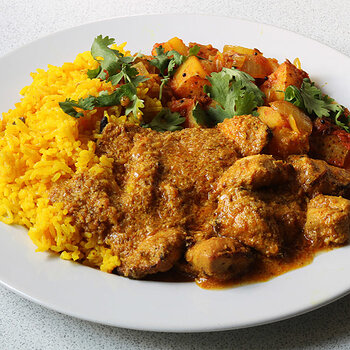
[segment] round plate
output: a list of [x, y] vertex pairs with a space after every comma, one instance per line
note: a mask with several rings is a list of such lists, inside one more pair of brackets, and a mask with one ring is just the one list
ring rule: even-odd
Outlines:
[[[52, 309], [76, 317], [105, 324], [143, 330], [180, 332], [209, 331], [241, 328], [281, 320], [316, 308], [332, 301], [348, 293], [350, 289], [350, 245], [317, 256], [312, 264], [285, 274], [264, 283], [258, 283], [222, 290], [203, 290], [193, 283], [172, 283], [131, 280], [103, 272], [61, 259], [49, 253], [36, 253], [34, 247], [23, 228], [0, 224], [0, 277], [1, 283], [24, 297]], [[323, 86], [323, 90], [345, 106], [350, 95], [350, 76], [343, 73], [350, 69], [350, 59], [342, 54], [319, 43], [290, 32], [266, 25], [231, 18], [194, 15], [152, 15], [118, 18], [89, 24], [57, 33], [39, 40], [0, 58], [0, 65], [3, 69], [0, 90], [0, 111], [6, 111], [19, 101], [19, 92], [22, 87], [32, 82], [29, 73], [38, 68], [46, 68], [48, 64], [60, 65], [73, 60], [78, 53], [90, 49], [94, 37], [100, 34], [113, 36], [119, 44], [127, 40], [130, 51], [149, 53], [154, 43], [165, 41], [172, 37], [177, 36], [188, 42], [210, 43], [221, 50], [225, 43], [260, 49], [266, 57], [273, 57], [281, 60], [299, 58], [303, 67], [315, 82]]]

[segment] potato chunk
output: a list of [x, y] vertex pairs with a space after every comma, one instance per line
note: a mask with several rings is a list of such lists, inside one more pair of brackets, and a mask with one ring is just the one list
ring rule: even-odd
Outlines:
[[316, 118], [313, 122], [314, 128], [310, 140], [310, 154], [312, 157], [324, 160], [329, 164], [344, 168], [350, 168], [350, 134], [343, 130], [338, 129], [326, 119]]
[[345, 243], [348, 240], [350, 232], [350, 201], [341, 197], [319, 195], [309, 201], [307, 212], [307, 218], [304, 232], [305, 236], [313, 246], [328, 246], [333, 244], [338, 245]]
[[309, 152], [309, 137], [312, 131], [312, 123], [309, 117], [298, 108], [289, 102], [285, 101], [276, 101], [271, 103], [271, 107], [262, 106], [258, 108], [259, 118], [262, 121], [272, 130], [273, 137], [268, 147], [268, 153], [284, 158], [291, 154], [301, 154]]
[[162, 47], [166, 53], [167, 52], [173, 50], [174, 50], [185, 56], [188, 55], [188, 48], [184, 43], [182, 40], [177, 37], [175, 37], [163, 43], [159, 43], [155, 44], [152, 50], [152, 55], [156, 56], [156, 48], [162, 46]]
[[287, 60], [287, 61], [280, 65], [272, 74], [268, 76], [268, 80], [262, 84], [261, 89], [266, 95], [266, 103], [267, 103], [279, 100], [281, 101], [284, 100], [284, 92], [289, 85], [294, 85], [300, 89], [303, 79], [308, 77], [308, 74], [302, 70], [299, 69]]
[[210, 83], [206, 80], [207, 73], [202, 66], [198, 58], [194, 56], [191, 56], [178, 68], [170, 84], [171, 87], [176, 96], [180, 97], [192, 97], [204, 95], [203, 86]]
[[238, 46], [225, 45], [223, 50], [224, 66], [228, 68], [232, 68], [233, 66], [247, 73], [256, 79], [260, 79], [264, 78], [272, 73], [278, 67], [278, 63], [276, 59], [265, 58], [259, 50], [255, 49], [250, 49]]

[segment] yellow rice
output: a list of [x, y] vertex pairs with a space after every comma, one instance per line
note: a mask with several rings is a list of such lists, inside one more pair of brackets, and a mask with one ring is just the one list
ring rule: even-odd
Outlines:
[[[98, 79], [89, 79], [86, 74], [87, 70], [97, 68], [97, 63], [88, 51], [78, 55], [73, 63], [66, 63], [61, 67], [49, 66], [47, 71], [40, 69], [31, 74], [33, 81], [31, 85], [22, 89], [23, 100], [15, 105], [15, 109], [3, 114], [0, 127], [0, 220], [7, 224], [18, 224], [26, 226], [29, 230], [28, 234], [40, 251], [50, 250], [60, 254], [61, 258], [79, 261], [87, 265], [97, 267], [104, 271], [111, 271], [120, 264], [118, 256], [114, 256], [109, 248], [101, 242], [91, 233], [80, 234], [72, 224], [72, 220], [61, 203], [50, 204], [48, 194], [52, 184], [60, 179], [69, 178], [75, 173], [111, 171], [113, 161], [105, 156], [97, 157], [95, 153], [95, 139], [99, 137], [97, 132], [99, 124], [95, 115], [96, 111], [84, 112], [84, 118], [76, 119], [64, 113], [57, 103], [69, 98], [76, 100], [92, 95], [97, 96], [102, 90], [113, 91], [112, 85]], [[138, 89], [138, 96], [144, 100], [144, 112], [155, 113], [161, 109], [160, 100], [148, 98], [146, 84], [141, 84]], [[121, 115], [121, 108], [117, 106], [108, 109], [104, 112], [111, 120], [123, 122], [128, 117]], [[124, 44], [116, 48], [125, 54], [124, 48]], [[131, 115], [133, 122], [140, 121]]]

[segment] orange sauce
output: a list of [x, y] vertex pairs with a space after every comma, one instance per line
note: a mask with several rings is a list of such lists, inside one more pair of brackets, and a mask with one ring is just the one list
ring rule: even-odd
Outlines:
[[259, 256], [254, 264], [246, 274], [231, 280], [224, 281], [209, 277], [196, 279], [191, 276], [179, 271], [174, 268], [167, 272], [162, 273], [158, 273], [154, 275], [149, 275], [144, 279], [149, 281], [174, 282], [195, 282], [200, 287], [204, 289], [222, 289], [235, 287], [253, 283], [265, 282], [270, 280], [289, 271], [297, 269], [312, 263], [316, 253], [324, 251], [331, 250], [332, 248], [317, 250], [306, 247], [300, 247], [293, 252], [292, 254], [278, 258], [271, 258]]

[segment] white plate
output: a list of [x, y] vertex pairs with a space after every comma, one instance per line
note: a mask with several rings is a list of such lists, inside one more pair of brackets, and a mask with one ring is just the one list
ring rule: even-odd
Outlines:
[[[288, 318], [326, 304], [348, 293], [350, 289], [350, 246], [319, 255], [311, 265], [290, 272], [264, 283], [258, 283], [225, 290], [204, 290], [191, 283], [171, 283], [130, 280], [76, 264], [45, 253], [35, 253], [35, 248], [23, 229], [0, 224], [0, 279], [2, 284], [23, 296], [54, 310], [83, 319], [116, 326], [144, 330], [183, 332], [222, 330], [252, 326]], [[266, 25], [229, 18], [194, 15], [153, 15], [119, 18], [89, 24], [57, 33], [32, 43], [0, 59], [2, 69], [0, 89], [0, 111], [8, 111], [19, 98], [20, 89], [32, 81], [28, 74], [38, 68], [46, 68], [48, 64], [60, 65], [73, 60], [77, 53], [90, 49], [94, 37], [100, 34], [112, 36], [119, 42], [128, 41], [128, 48], [132, 51], [150, 52], [153, 44], [177, 36], [188, 42], [210, 43], [221, 49], [224, 44], [235, 44], [259, 49], [268, 57], [275, 57], [282, 61], [286, 58], [293, 59], [299, 56], [303, 67], [315, 81], [324, 85], [324, 91], [345, 105], [349, 104], [350, 88], [350, 76], [344, 73], [350, 69], [349, 58], [319, 43], [290, 32]]]

